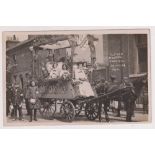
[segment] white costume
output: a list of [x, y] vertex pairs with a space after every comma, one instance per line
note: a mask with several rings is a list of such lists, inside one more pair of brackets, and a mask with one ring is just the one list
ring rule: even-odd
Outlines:
[[78, 83], [79, 88], [79, 92], [81, 96], [89, 97], [90, 96], [94, 96], [95, 95], [89, 82], [88, 81], [87, 77], [83, 69], [75, 69], [75, 79], [76, 81], [80, 81], [79, 85]]
[[50, 79], [57, 79], [59, 76], [59, 72], [57, 68], [53, 68], [50, 73], [49, 78]]
[[46, 63], [46, 68], [48, 72], [49, 73], [50, 73], [53, 67], [51, 63], [49, 62]]
[[62, 70], [63, 62], [58, 62], [58, 64], [57, 68], [59, 72], [59, 74]]

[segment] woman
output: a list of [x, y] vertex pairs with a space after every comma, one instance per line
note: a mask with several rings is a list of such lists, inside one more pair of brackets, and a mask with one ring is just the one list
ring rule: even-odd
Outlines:
[[82, 64], [79, 64], [78, 68], [76, 69], [75, 70], [75, 76], [74, 74], [75, 78], [75, 83], [77, 83], [77, 84], [79, 88], [78, 87], [79, 91], [79, 95], [81, 96], [88, 97], [93, 96], [95, 95], [89, 82], [88, 81], [87, 77], [83, 69]]
[[27, 97], [29, 102], [30, 116], [30, 122], [32, 122], [33, 114], [33, 110], [34, 112], [34, 120], [37, 121], [37, 109], [39, 109], [39, 99], [38, 101], [39, 93], [38, 88], [35, 83], [36, 82], [32, 81], [31, 82], [30, 86], [27, 92]]
[[59, 72], [57, 66], [58, 66], [56, 62], [55, 64], [54, 62], [53, 67], [50, 73], [49, 78], [50, 79], [55, 79], [59, 78]]
[[46, 60], [46, 68], [48, 73], [50, 74], [51, 71], [53, 67], [52, 63], [50, 62], [48, 58]]
[[62, 66], [62, 70], [60, 72], [60, 77], [62, 80], [60, 83], [63, 89], [63, 91], [66, 91], [67, 89], [67, 83], [69, 82], [67, 82], [70, 78], [70, 74], [68, 70], [68, 68], [66, 64], [63, 64]]
[[65, 80], [69, 78], [70, 74], [68, 70], [68, 68], [66, 64], [63, 64], [62, 66], [62, 70], [60, 72], [60, 78], [64, 79]]
[[89, 71], [87, 67], [87, 63], [85, 61], [83, 64], [83, 69], [86, 75], [87, 77], [89, 72]]

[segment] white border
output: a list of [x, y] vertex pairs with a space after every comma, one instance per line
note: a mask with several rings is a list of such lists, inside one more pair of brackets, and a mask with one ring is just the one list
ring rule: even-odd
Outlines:
[[[71, 31], [67, 31], [68, 30], [74, 30], [78, 31], [76, 33], [89, 33], [101, 34], [101, 32], [105, 34], [109, 34], [110, 33], [114, 34], [118, 33], [125, 34], [123, 33], [132, 34], [136, 33], [139, 34], [144, 33], [148, 33], [148, 31], [149, 27], [145, 27], [145, 30], [144, 27], [108, 27], [85, 27], [2, 27], [2, 31], [8, 31], [10, 32], [5, 32], [5, 34], [9, 34], [16, 30], [17, 31], [25, 31], [23, 32], [18, 32], [20, 33], [24, 33], [27, 31], [34, 31], [34, 28], [36, 32], [32, 32], [30, 33], [37, 34], [50, 34], [48, 33], [57, 34], [62, 34], [62, 32], [65, 34], [69, 33]], [[152, 119], [152, 123], [134, 123], [126, 124], [128, 123], [118, 124], [109, 124], [105, 123], [98, 125], [74, 125], [74, 123], [68, 125], [56, 126], [55, 125], [49, 126], [43, 126], [45, 125], [37, 126], [24, 126], [21, 128], [134, 128], [139, 128], [143, 127], [144, 128], [151, 128], [154, 120]], [[19, 128], [16, 126], [17, 127], [10, 126], [8, 127], [11, 128]], [[149, 60], [147, 61], [150, 62], [150, 54], [149, 54], [148, 58]], [[152, 28], [150, 28], [151, 32], [151, 38], [152, 36]], [[148, 38], [148, 43], [150, 43], [150, 38]], [[150, 63], [149, 63], [148, 68], [150, 69]], [[151, 92], [151, 87], [149, 87], [150, 89], [149, 88], [150, 92]], [[55, 30], [49, 32], [48, 30]], [[150, 74], [149, 73], [149, 78], [151, 78]], [[150, 101], [151, 99], [151, 93], [150, 94]], [[149, 83], [149, 86], [151, 86], [151, 83]], [[148, 52], [149, 53], [150, 53], [150, 48]], [[37, 32], [40, 30], [41, 30], [41, 32]], [[152, 118], [155, 118], [153, 116], [152, 114]], [[83, 31], [83, 30], [87, 30], [88, 31]], [[5, 96], [4, 94], [3, 92], [3, 96]], [[60, 31], [60, 30], [64, 30], [62, 31]], [[149, 112], [151, 112], [150, 109]], [[58, 31], [56, 31], [57, 29]], [[150, 72], [150, 70], [148, 71]], [[75, 34], [75, 31], [74, 32]], [[3, 60], [4, 62], [4, 59]]]

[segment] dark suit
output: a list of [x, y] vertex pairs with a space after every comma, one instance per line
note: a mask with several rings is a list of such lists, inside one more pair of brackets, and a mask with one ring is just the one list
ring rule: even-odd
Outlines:
[[27, 95], [26, 96], [29, 86], [30, 82], [31, 81], [27, 80], [25, 86], [25, 101], [27, 113], [28, 116], [30, 113], [29, 104], [28, 100]]
[[23, 94], [22, 90], [18, 87], [19, 88], [14, 88], [13, 91], [13, 100], [14, 114], [14, 119], [17, 119], [17, 110], [19, 113], [19, 119], [21, 120], [23, 116], [22, 111], [22, 106]]
[[[30, 123], [32, 121], [33, 109], [34, 111], [34, 120], [37, 120], [36, 113], [37, 115], [37, 108], [38, 110], [40, 106], [39, 101], [38, 99], [39, 95], [38, 87], [36, 86], [31, 87], [33, 86], [29, 87], [29, 88], [26, 95], [28, 99], [29, 103], [30, 113]], [[31, 101], [32, 99], [36, 101], [33, 103]]]

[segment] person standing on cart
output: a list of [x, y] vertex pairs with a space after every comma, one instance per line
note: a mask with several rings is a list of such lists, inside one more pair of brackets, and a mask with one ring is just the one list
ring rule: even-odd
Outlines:
[[[39, 93], [38, 88], [35, 83], [35, 81], [31, 81], [30, 87], [29, 88], [27, 92], [27, 97], [29, 102], [30, 114], [30, 120], [28, 121], [32, 122], [33, 117], [36, 122], [37, 120], [37, 111], [39, 108], [39, 98], [38, 100], [39, 96]], [[33, 113], [34, 111], [34, 115]]]
[[91, 97], [95, 96], [95, 95], [91, 86], [85, 73], [83, 68], [82, 63], [79, 63], [79, 65], [77, 69], [75, 69], [74, 78], [74, 80], [75, 78], [74, 83], [79, 83], [77, 84], [75, 85], [78, 86], [77, 95], [80, 96], [87, 97]]

